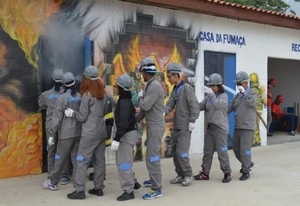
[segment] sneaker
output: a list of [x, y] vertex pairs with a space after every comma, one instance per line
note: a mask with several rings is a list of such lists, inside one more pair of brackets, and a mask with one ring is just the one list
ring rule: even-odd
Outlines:
[[295, 136], [295, 133], [296, 132], [292, 131], [288, 133], [290, 134], [288, 135]]
[[152, 187], [153, 184], [151, 180], [147, 180], [143, 182], [143, 185], [146, 187]]
[[62, 176], [61, 179], [61, 185], [65, 185], [71, 182], [70, 178], [66, 177], [67, 176]]
[[139, 182], [135, 182], [134, 186], [134, 190], [137, 190], [141, 188], [141, 186]]
[[226, 174], [225, 172], [224, 177], [222, 181], [224, 183], [229, 183], [230, 182], [232, 178], [231, 179], [231, 174], [227, 173]]
[[182, 181], [182, 185], [185, 186], [191, 185], [190, 184], [193, 180], [194, 179], [193, 176], [188, 176], [184, 177], [184, 180]]
[[179, 176], [175, 177], [175, 178], [170, 180], [170, 184], [178, 184], [183, 182], [184, 178], [180, 176]]
[[202, 170], [199, 174], [194, 176], [194, 179], [197, 180], [209, 180], [209, 175], [205, 174]]
[[84, 191], [77, 192], [75, 191], [67, 195], [68, 199], [85, 199], [86, 196]]
[[99, 196], [103, 196], [104, 194], [103, 195], [103, 190], [102, 189], [98, 189], [94, 188], [92, 189], [91, 189], [87, 192], [90, 194]]
[[43, 188], [48, 189], [52, 191], [54, 191], [58, 190], [57, 185], [53, 184], [52, 184], [50, 179], [47, 179], [42, 183], [43, 187]]
[[158, 198], [163, 196], [161, 191], [150, 190], [148, 193], [143, 196], [143, 199], [148, 200], [150, 200]]
[[239, 179], [242, 181], [244, 181], [250, 178], [250, 173], [243, 173], [241, 177]]
[[119, 201], [124, 201], [132, 199], [136, 198], [135, 197], [133, 193], [134, 192], [128, 193], [125, 192], [116, 199]]

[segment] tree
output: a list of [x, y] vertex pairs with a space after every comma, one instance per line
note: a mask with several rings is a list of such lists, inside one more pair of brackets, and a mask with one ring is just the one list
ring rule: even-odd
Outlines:
[[[225, 0], [223, 1], [230, 2], [242, 5], [251, 6], [257, 8], [274, 11], [278, 12], [285, 13], [287, 9], [289, 9], [290, 6], [282, 0]], [[300, 0], [296, 0], [294, 1], [298, 1]]]

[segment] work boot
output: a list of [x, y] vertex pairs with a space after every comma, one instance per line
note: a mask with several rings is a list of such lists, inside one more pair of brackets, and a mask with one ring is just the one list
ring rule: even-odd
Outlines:
[[125, 192], [116, 199], [119, 201], [124, 201], [132, 199], [136, 198], [135, 197], [133, 193], [134, 192], [128, 193]]
[[243, 173], [241, 177], [239, 179], [242, 181], [244, 181], [250, 178], [250, 173]]
[[[252, 169], [251, 168], [254, 167], [254, 162], [251, 162], [250, 166], [250, 171], [252, 171]], [[243, 173], [243, 171], [244, 170], [240, 169], [240, 173]]]
[[103, 190], [102, 189], [98, 189], [94, 188], [92, 189], [91, 189], [87, 192], [90, 194], [99, 196], [103, 196], [104, 194], [103, 195]]
[[85, 199], [86, 197], [85, 193], [86, 192], [82, 191], [77, 192], [75, 191], [67, 195], [68, 199]]
[[225, 172], [224, 177], [222, 181], [224, 183], [229, 183], [231, 180], [231, 175], [232, 174], [226, 173]]

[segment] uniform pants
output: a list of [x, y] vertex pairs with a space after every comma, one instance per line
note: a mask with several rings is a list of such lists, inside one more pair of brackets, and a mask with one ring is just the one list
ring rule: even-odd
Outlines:
[[161, 169], [160, 158], [161, 140], [164, 133], [165, 127], [163, 127], [156, 125], [147, 125], [147, 142], [146, 159], [146, 163], [147, 169], [149, 173], [150, 179], [151, 180], [153, 185], [152, 185], [151, 189], [153, 190], [160, 191], [162, 187], [162, 176]]
[[228, 153], [227, 140], [228, 132], [225, 130], [216, 125], [210, 124], [208, 124], [208, 126], [204, 141], [204, 154], [203, 158], [202, 163], [203, 172], [208, 175], [209, 175], [213, 159], [214, 150], [215, 151], [217, 151], [218, 157], [220, 163], [220, 167], [224, 174], [230, 174], [231, 172], [229, 157]]
[[[55, 156], [57, 149], [57, 136], [55, 136], [55, 145], [52, 146], [48, 145], [47, 146], [47, 166], [49, 177], [54, 167], [55, 163]], [[71, 164], [71, 160], [69, 155], [68, 162], [67, 164], [66, 164], [62, 174], [62, 176], [70, 176]], [[48, 140], [50, 135], [48, 129], [46, 129], [46, 136], [48, 142]]]
[[88, 165], [89, 165], [91, 157], [93, 156], [94, 178], [94, 183], [95, 189], [103, 189], [104, 187], [105, 169], [105, 138], [93, 138], [81, 136], [80, 142], [77, 157], [76, 155], [77, 165], [75, 176], [73, 176], [74, 182], [74, 186], [77, 192], [81, 191], [85, 191], [85, 185], [87, 174]]
[[78, 148], [79, 142], [80, 137], [75, 137], [73, 138], [63, 139], [59, 139], [57, 145], [57, 151], [55, 155], [55, 164], [53, 170], [52, 170], [50, 175], [51, 181], [51, 183], [57, 185], [59, 182], [63, 172], [66, 167], [67, 164], [69, 164], [70, 158], [71, 156], [71, 160], [73, 165], [73, 171], [76, 171], [76, 160], [75, 160]]
[[135, 176], [133, 170], [132, 171], [133, 161], [134, 156], [133, 151], [134, 145], [132, 145], [126, 142], [120, 142], [119, 148], [118, 149], [116, 153], [116, 163], [118, 168], [120, 179], [120, 185], [123, 192], [130, 193], [134, 190], [135, 179]]
[[189, 177], [193, 176], [192, 171], [192, 169], [190, 165], [189, 152], [191, 137], [191, 132], [187, 129], [180, 129], [182, 130], [177, 129], [173, 129], [172, 139], [173, 137], [172, 149], [174, 152], [173, 163], [174, 161], [175, 171], [179, 177], [185, 177], [187, 176]]
[[234, 131], [233, 142], [233, 150], [236, 157], [241, 163], [243, 172], [246, 173], [250, 172], [251, 158], [251, 151], [252, 143], [254, 132], [254, 130], [235, 129]]

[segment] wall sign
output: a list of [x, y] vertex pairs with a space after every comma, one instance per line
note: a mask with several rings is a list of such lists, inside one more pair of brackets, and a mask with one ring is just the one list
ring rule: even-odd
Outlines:
[[244, 46], [246, 46], [246, 41], [244, 36], [240, 36], [231, 34], [225, 34], [219, 33], [215, 34], [212, 32], [201, 31], [198, 36], [199, 40], [208, 42], [217, 43], [228, 44], [237, 45], [241, 47]]
[[293, 43], [292, 42], [291, 47], [292, 52], [300, 52], [300, 44]]

